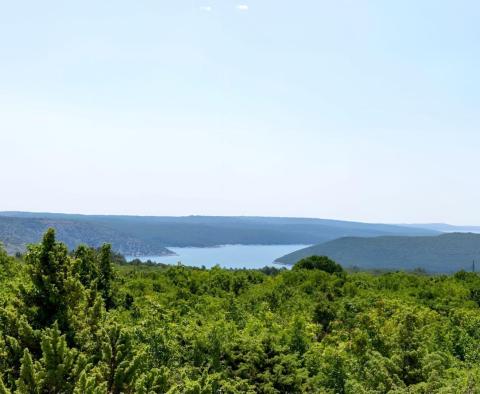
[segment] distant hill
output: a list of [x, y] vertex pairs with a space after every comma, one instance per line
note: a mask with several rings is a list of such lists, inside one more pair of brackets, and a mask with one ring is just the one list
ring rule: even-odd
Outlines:
[[417, 228], [428, 229], [441, 232], [448, 233], [457, 232], [461, 232], [480, 233], [480, 226], [461, 226], [453, 225], [442, 223], [428, 223], [426, 224], [405, 224], [404, 226], [411, 228]]
[[141, 254], [162, 255], [173, 254], [174, 253], [162, 246], [139, 239], [97, 223], [93, 223], [70, 220], [30, 218], [0, 217], [0, 241], [6, 248], [9, 253], [24, 252], [27, 244], [36, 243], [40, 240], [44, 232], [50, 227], [56, 228], [57, 234], [57, 238], [65, 243], [71, 250], [81, 244], [86, 244], [90, 246], [96, 247], [100, 246], [104, 243], [111, 243], [114, 250], [126, 255], [137, 255]]
[[480, 234], [466, 233], [452, 233], [433, 236], [407, 237], [403, 236], [386, 236], [372, 238], [356, 237], [347, 237], [302, 249], [279, 258], [277, 262], [288, 264], [293, 264], [305, 257], [313, 255], [325, 255], [335, 260], [346, 267], [357, 266], [364, 269], [398, 269], [411, 270], [417, 268], [423, 268], [430, 272], [451, 273], [462, 269], [470, 270], [472, 266], [472, 261], [476, 260], [480, 270]]
[[[352, 222], [320, 219], [261, 217], [214, 217], [208, 216], [162, 217], [94, 215], [79, 215], [50, 213], [0, 212], [0, 241], [22, 248], [26, 243], [38, 240], [38, 236], [46, 226], [56, 227], [67, 244], [74, 245], [80, 241], [97, 244], [109, 239], [115, 248], [123, 253], [139, 255], [163, 254], [154, 251], [166, 253], [165, 247], [204, 247], [228, 244], [260, 245], [289, 244], [315, 244], [332, 240], [340, 237], [351, 236], [372, 237], [384, 235], [430, 235], [439, 234], [434, 230], [393, 225]], [[14, 231], [15, 237], [11, 238]]]

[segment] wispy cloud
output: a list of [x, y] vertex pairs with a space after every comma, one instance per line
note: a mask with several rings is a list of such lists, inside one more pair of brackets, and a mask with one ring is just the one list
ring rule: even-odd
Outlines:
[[239, 4], [236, 6], [237, 10], [244, 12], [248, 11], [249, 10], [249, 6], [245, 4]]
[[206, 12], [210, 12], [212, 11], [212, 7], [210, 6], [201, 6], [200, 8], [201, 10]]

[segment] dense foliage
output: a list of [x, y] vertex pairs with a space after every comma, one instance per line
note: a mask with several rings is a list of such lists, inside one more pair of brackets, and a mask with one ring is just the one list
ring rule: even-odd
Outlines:
[[313, 256], [307, 257], [299, 261], [293, 266], [293, 270], [306, 270], [319, 269], [331, 274], [335, 273], [339, 273], [343, 272], [343, 268], [337, 263], [326, 256], [319, 256], [315, 255]]
[[109, 245], [95, 250], [82, 246], [72, 252], [55, 240], [54, 231], [48, 231], [41, 244], [31, 246], [24, 258], [12, 258], [0, 250], [0, 394], [13, 393], [193, 393], [475, 393], [480, 392], [480, 277], [473, 273], [460, 272], [453, 276], [428, 276], [419, 274], [391, 273], [381, 275], [335, 272], [331, 274], [321, 269], [268, 270], [264, 272], [249, 270], [230, 271], [217, 268], [206, 270], [181, 266], [156, 267], [139, 264], [115, 265]]

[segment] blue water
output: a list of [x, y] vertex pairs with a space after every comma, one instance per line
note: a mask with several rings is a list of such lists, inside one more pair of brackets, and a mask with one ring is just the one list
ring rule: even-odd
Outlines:
[[[173, 256], [144, 256], [140, 258], [143, 261], [149, 260], [160, 263], [169, 264], [176, 264], [180, 262], [184, 265], [188, 266], [203, 267], [210, 268], [216, 265], [226, 268], [248, 268], [253, 269], [268, 266], [273, 266], [282, 267], [282, 265], [274, 264], [274, 260], [289, 253], [306, 247], [310, 245], [226, 245], [226, 246], [202, 248], [197, 248], [191, 247], [185, 248], [167, 247], [177, 255]], [[127, 261], [133, 259], [133, 257], [127, 257]]]

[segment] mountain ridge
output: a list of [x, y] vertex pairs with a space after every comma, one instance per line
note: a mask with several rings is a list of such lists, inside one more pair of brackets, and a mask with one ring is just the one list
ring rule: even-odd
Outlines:
[[420, 223], [418, 224], [401, 224], [404, 226], [411, 228], [419, 228], [428, 229], [432, 230], [446, 233], [457, 232], [463, 232], [480, 233], [480, 226], [470, 225], [453, 225], [446, 223], [426, 223], [424, 224]]
[[[0, 239], [11, 249], [24, 249], [26, 243], [38, 241], [38, 228], [35, 240], [31, 234], [32, 227], [40, 228], [39, 222], [57, 228], [69, 247], [79, 242], [84, 243], [88, 232], [86, 226], [92, 234], [85, 241], [95, 243], [99, 240], [108, 242], [108, 235], [116, 242], [110, 242], [124, 253], [131, 255], [147, 255], [168, 253], [168, 247], [205, 247], [229, 244], [257, 245], [303, 244], [308, 245], [320, 243], [346, 236], [361, 236], [370, 237], [384, 235], [435, 235], [436, 231], [388, 224], [352, 222], [328, 219], [243, 216], [186, 216], [180, 217], [154, 216], [98, 215], [19, 212], [0, 212]], [[8, 237], [9, 231], [4, 221], [9, 221], [10, 230], [15, 229], [16, 236], [14, 240]]]

